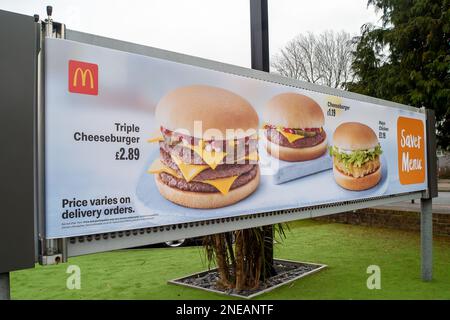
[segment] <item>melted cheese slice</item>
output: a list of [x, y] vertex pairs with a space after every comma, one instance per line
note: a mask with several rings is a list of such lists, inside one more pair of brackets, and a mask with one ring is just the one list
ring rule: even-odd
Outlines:
[[223, 178], [219, 179], [207, 180], [200, 181], [202, 182], [213, 186], [224, 195], [227, 195], [231, 187], [234, 182], [238, 177], [239, 176], [230, 176], [232, 177]]
[[176, 163], [186, 181], [189, 182], [196, 176], [201, 172], [210, 167], [207, 165], [197, 165], [187, 164], [185, 163], [175, 155], [171, 155], [172, 160]]
[[204, 150], [203, 146], [204, 144], [203, 140], [200, 140], [198, 145], [196, 146], [191, 146], [189, 145], [185, 146], [195, 151], [211, 169], [215, 170], [215, 169], [223, 160], [227, 153], [222, 151], [218, 152], [213, 150], [212, 151], [208, 151]]
[[164, 138], [162, 136], [158, 136], [153, 138], [147, 139], [147, 142], [151, 143], [164, 141]]
[[290, 143], [292, 143], [300, 139], [304, 138], [304, 136], [302, 135], [295, 134], [286, 132], [281, 129], [277, 128], [277, 131], [285, 137], [289, 142]]
[[[239, 176], [233, 176], [231, 177], [224, 178], [209, 180], [204, 180], [200, 182], [208, 184], [214, 187], [220, 192], [224, 195], [228, 194], [231, 187], [234, 182]], [[158, 174], [162, 172], [169, 174], [180, 179], [184, 178], [180, 176], [177, 171], [171, 168], [166, 166], [162, 163], [160, 159], [156, 159], [148, 169], [148, 173], [154, 174]], [[209, 167], [206, 165], [200, 165], [203, 167], [207, 167], [200, 171], [202, 171]], [[197, 165], [191, 165], [183, 164], [186, 166], [199, 166]], [[181, 167], [179, 171], [182, 171]], [[185, 178], [188, 182], [190, 181]], [[196, 175], [199, 173], [195, 174]]]
[[212, 151], [210, 152], [203, 150], [202, 159], [214, 170], [223, 160], [227, 153], [221, 151], [221, 152]]
[[155, 160], [149, 168], [147, 172], [153, 174], [158, 174], [162, 172], [169, 174], [178, 178], [182, 178], [178, 173], [177, 171], [171, 168], [164, 165], [159, 158]]

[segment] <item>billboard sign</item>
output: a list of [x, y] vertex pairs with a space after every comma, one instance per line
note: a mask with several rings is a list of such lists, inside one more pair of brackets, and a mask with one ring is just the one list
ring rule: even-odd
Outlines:
[[159, 226], [258, 213], [391, 195], [424, 190], [427, 186], [425, 119], [424, 113], [384, 106], [199, 67], [60, 39], [46, 39], [45, 72], [45, 194], [46, 238], [58, 238]]

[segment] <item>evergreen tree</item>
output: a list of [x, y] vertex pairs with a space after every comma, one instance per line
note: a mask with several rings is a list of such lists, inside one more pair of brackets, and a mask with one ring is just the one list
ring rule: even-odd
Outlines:
[[361, 36], [355, 38], [356, 48], [354, 53], [355, 59], [352, 66], [358, 80], [347, 84], [347, 90], [418, 107], [425, 107], [435, 110], [437, 120], [438, 138], [438, 145], [445, 150], [450, 150], [450, 0], [368, 0], [368, 6], [374, 6], [376, 10], [382, 13], [381, 20], [381, 27], [368, 24], [361, 27]]

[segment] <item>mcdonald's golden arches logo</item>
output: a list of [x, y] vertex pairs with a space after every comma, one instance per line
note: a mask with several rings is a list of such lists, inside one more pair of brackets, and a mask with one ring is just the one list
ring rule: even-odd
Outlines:
[[76, 93], [92, 95], [98, 95], [98, 65], [96, 64], [84, 62], [73, 60], [69, 60], [69, 92]]

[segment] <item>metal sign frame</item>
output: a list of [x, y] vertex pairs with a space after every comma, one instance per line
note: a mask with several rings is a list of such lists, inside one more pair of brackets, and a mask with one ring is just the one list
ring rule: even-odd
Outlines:
[[[189, 237], [193, 237], [291, 221], [311, 218], [396, 202], [426, 197], [428, 190], [421, 192], [415, 192], [371, 198], [361, 200], [345, 201], [336, 203], [254, 214], [237, 217], [214, 219], [207, 219], [198, 222], [184, 223], [155, 227], [66, 238], [63, 243], [60, 252], [63, 262], [69, 257], [145, 245]], [[385, 106], [423, 113], [428, 116], [424, 109], [419, 109], [389, 101], [379, 99], [332, 88], [321, 86], [268, 73], [168, 51], [72, 30], [66, 30], [65, 39], [98, 46], [147, 56], [209, 69], [241, 76], [332, 95]], [[432, 184], [437, 180], [429, 177], [428, 184]]]

